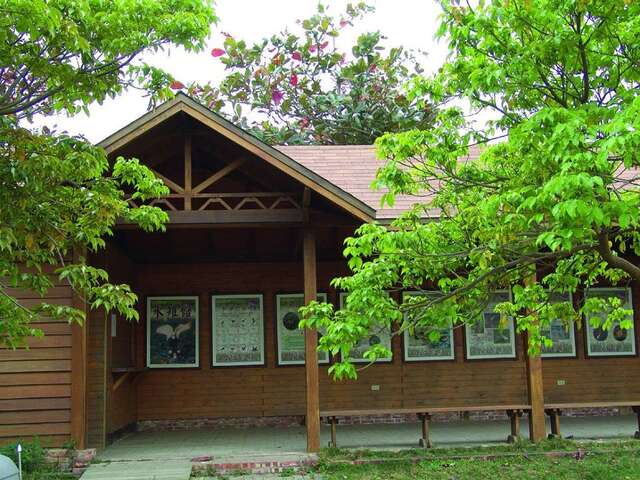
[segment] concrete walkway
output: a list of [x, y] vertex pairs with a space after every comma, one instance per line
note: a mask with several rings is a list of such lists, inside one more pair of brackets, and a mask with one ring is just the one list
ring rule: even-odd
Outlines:
[[[278, 428], [261, 427], [243, 429], [227, 427], [210, 430], [155, 432], [144, 432], [131, 434], [119, 440], [100, 453], [99, 459], [105, 461], [160, 460], [181, 460], [199, 457], [213, 457], [217, 462], [227, 458], [254, 457], [295, 457], [303, 453], [306, 444], [304, 427]], [[339, 448], [394, 449], [416, 448], [420, 430], [419, 423], [402, 424], [352, 425], [338, 425], [337, 439]], [[505, 443], [509, 431], [508, 421], [479, 422], [467, 421], [433, 423], [431, 427], [431, 437], [435, 447], [450, 447]], [[635, 415], [604, 417], [561, 417], [561, 433], [565, 438], [592, 439], [631, 438], [637, 428]], [[323, 425], [321, 446], [327, 446], [329, 438], [329, 428]], [[526, 415], [522, 422], [522, 436], [528, 437]]]
[[192, 466], [190, 460], [185, 460], [175, 461], [132, 461], [94, 464], [89, 467], [82, 476], [80, 480], [189, 480], [192, 470]]

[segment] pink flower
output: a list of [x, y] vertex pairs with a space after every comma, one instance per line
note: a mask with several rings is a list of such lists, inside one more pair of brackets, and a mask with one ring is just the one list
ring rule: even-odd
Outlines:
[[324, 50], [328, 45], [329, 43], [330, 42], [326, 41], [324, 42], [319, 46], [320, 50]]
[[376, 64], [372, 64], [369, 68], [370, 73], [371, 72], [375, 72], [377, 68], [377, 65]]
[[317, 50], [317, 46], [312, 44], [312, 45], [309, 46], [308, 51], [312, 53], [316, 51]]
[[178, 81], [174, 81], [170, 84], [170, 88], [174, 90], [178, 90], [186, 88], [185, 87], [185, 86], [182, 82]]
[[273, 89], [272, 92], [272, 101], [273, 101], [275, 105], [279, 105], [282, 101], [284, 97], [284, 95], [281, 91], [277, 89]]
[[299, 124], [302, 129], [306, 128], [309, 124], [309, 120], [306, 116], [299, 121]]
[[292, 73], [290, 77], [290, 84], [295, 87], [298, 85], [298, 77], [296, 73]]
[[349, 22], [347, 20], [343, 19], [341, 19], [339, 23], [341, 29], [342, 28], [343, 28], [349, 24]]
[[297, 51], [292, 53], [292, 58], [295, 60], [300, 61], [302, 60], [302, 56], [300, 52]]
[[219, 48], [215, 48], [211, 50], [211, 54], [214, 58], [222, 56], [226, 53], [225, 50]]

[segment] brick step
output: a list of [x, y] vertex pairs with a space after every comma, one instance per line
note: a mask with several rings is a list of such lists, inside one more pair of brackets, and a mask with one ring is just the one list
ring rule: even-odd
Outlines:
[[192, 472], [207, 473], [220, 475], [239, 474], [263, 475], [270, 474], [276, 474], [286, 472], [302, 472], [318, 463], [318, 456], [314, 454], [304, 454], [296, 453], [294, 454], [268, 455], [260, 456], [196, 457], [191, 459], [192, 468]]

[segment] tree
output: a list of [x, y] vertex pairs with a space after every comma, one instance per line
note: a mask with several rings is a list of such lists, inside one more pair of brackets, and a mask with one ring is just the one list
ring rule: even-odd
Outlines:
[[64, 111], [71, 115], [83, 110], [93, 101], [101, 102], [130, 86], [146, 89], [153, 98], [161, 98], [171, 91], [166, 86], [170, 76], [139, 61], [141, 53], [160, 49], [169, 44], [181, 45], [189, 50], [201, 50], [210, 25], [216, 18], [208, 2], [187, 0], [149, 0], [98, 2], [83, 0], [1, 0], [0, 5], [2, 16], [0, 34], [0, 251], [0, 345], [14, 347], [23, 344], [27, 337], [42, 334], [31, 322], [41, 315], [82, 323], [85, 314], [74, 308], [50, 304], [45, 301], [33, 308], [26, 308], [14, 297], [15, 289], [32, 289], [44, 296], [55, 282], [67, 282], [93, 308], [115, 309], [129, 319], [137, 319], [136, 297], [127, 285], [110, 284], [106, 271], [87, 265], [83, 252], [99, 251], [119, 217], [131, 221], [148, 231], [162, 229], [167, 217], [162, 210], [148, 206], [130, 207], [126, 194], [143, 201], [169, 192], [162, 182], [136, 160], [119, 158], [110, 164], [103, 150], [93, 146], [83, 138], [24, 126], [24, 121], [36, 115]]
[[223, 48], [214, 48], [211, 54], [222, 61], [229, 73], [219, 86], [191, 84], [187, 90], [204, 104], [229, 116], [232, 120], [269, 144], [371, 144], [382, 133], [429, 127], [433, 117], [433, 108], [427, 104], [409, 100], [404, 93], [403, 86], [420, 68], [415, 54], [400, 47], [385, 51], [381, 32], [368, 32], [358, 37], [349, 55], [337, 46], [336, 40], [373, 8], [362, 2], [347, 7], [346, 12], [338, 18], [330, 14], [327, 7], [319, 4], [316, 14], [300, 22], [297, 32], [283, 31], [252, 45], [226, 34]]
[[[440, 37], [447, 37], [451, 58], [432, 78], [418, 78], [412, 83], [410, 98], [447, 106], [438, 112], [433, 128], [382, 136], [377, 142], [378, 154], [387, 161], [377, 174], [376, 184], [389, 190], [384, 199], [391, 204], [396, 194], [427, 195], [428, 201], [423, 200], [390, 227], [374, 224], [362, 226], [346, 243], [345, 253], [353, 275], [334, 280], [334, 286], [349, 292], [347, 310], [335, 313], [330, 305], [314, 304], [305, 312], [312, 316], [303, 324], [327, 326], [320, 346], [347, 357], [350, 349], [373, 325], [392, 326], [397, 321], [396, 332], [421, 330], [437, 341], [439, 327], [475, 322], [492, 289], [511, 288], [514, 298], [495, 307], [505, 321], [508, 315], [515, 319], [517, 331], [529, 333], [529, 352], [535, 355], [552, 341], [540, 333], [555, 319], [562, 319], [568, 329], [586, 315], [594, 327], [632, 329], [632, 317], [617, 298], [589, 299], [578, 305], [552, 299], [593, 286], [602, 280], [618, 285], [640, 280], [637, 256], [640, 252], [639, 148], [640, 144], [640, 50], [636, 40], [640, 34], [640, 4], [622, 1], [506, 0], [461, 6], [459, 1], [444, 1]], [[463, 100], [473, 109], [490, 112], [495, 118], [483, 129], [470, 122], [459, 106]], [[438, 295], [397, 301], [386, 292], [394, 290], [436, 290]], [[356, 376], [354, 367], [343, 361], [331, 370], [336, 377]], [[482, 145], [481, 157], [474, 161], [460, 161], [473, 145]], [[425, 212], [434, 208], [440, 212], [439, 221], [424, 221]], [[370, 359], [385, 352], [381, 346], [369, 350]]]

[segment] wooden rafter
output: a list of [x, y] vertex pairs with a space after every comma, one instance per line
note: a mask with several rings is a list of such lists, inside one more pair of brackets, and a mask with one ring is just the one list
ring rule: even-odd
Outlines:
[[163, 175], [152, 169], [151, 169], [155, 176], [162, 180], [170, 189], [179, 194], [184, 194], [184, 188], [179, 185], [173, 181]]
[[192, 192], [196, 194], [201, 192], [208, 187], [221, 179], [242, 165], [246, 161], [242, 158], [234, 161], [224, 167], [213, 174], [205, 180], [193, 188]]
[[184, 210], [189, 211], [191, 210], [192, 191], [192, 141], [191, 136], [186, 136], [184, 142], [184, 195], [185, 193], [184, 202]]

